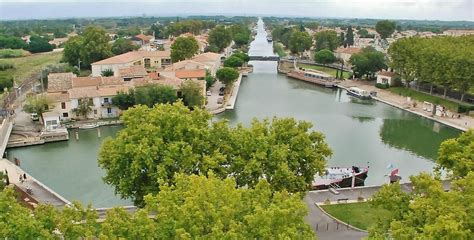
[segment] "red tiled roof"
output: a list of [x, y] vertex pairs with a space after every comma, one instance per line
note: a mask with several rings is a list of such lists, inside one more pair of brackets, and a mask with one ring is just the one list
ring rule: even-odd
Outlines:
[[196, 70], [177, 70], [176, 73], [175, 72], [177, 78], [185, 79], [188, 78], [202, 78], [206, 76], [206, 71], [202, 69], [198, 69]]
[[380, 71], [376, 74], [384, 76], [391, 77], [395, 76], [396, 74], [395, 72], [385, 71]]
[[74, 77], [76, 78], [72, 78], [72, 88], [82, 87], [97, 86], [101, 83], [101, 77]]

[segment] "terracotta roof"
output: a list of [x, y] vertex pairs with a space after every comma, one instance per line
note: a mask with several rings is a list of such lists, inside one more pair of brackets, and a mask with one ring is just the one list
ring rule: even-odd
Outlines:
[[124, 81], [122, 77], [119, 77], [111, 76], [109, 77], [101, 77], [101, 80], [100, 85], [120, 85], [124, 83]]
[[131, 66], [119, 69], [119, 75], [123, 77], [141, 77], [146, 76], [148, 75], [146, 70], [143, 66], [139, 65], [135, 66]]
[[100, 65], [117, 64], [121, 64], [128, 63], [134, 61], [140, 60], [147, 57], [149, 57], [170, 58], [170, 51], [133, 51], [118, 55], [117, 55], [91, 64], [94, 65]]
[[69, 101], [69, 97], [68, 93], [55, 92], [53, 93], [48, 93], [46, 94], [47, 98], [51, 100], [53, 102], [67, 102]]
[[350, 47], [348, 48], [340, 48], [336, 49], [336, 51], [334, 52], [340, 53], [353, 54], [361, 52], [363, 50], [360, 48], [356, 48]]
[[390, 77], [392, 77], [396, 75], [396, 74], [395, 72], [385, 71], [380, 71], [376, 74], [379, 75]]
[[206, 71], [202, 69], [199, 69], [195, 70], [177, 70], [175, 74], [177, 78], [185, 79], [188, 78], [202, 78], [206, 76]]
[[[166, 68], [164, 69], [167, 70], [176, 70], [189, 69], [187, 70], [194, 69], [206, 69], [207, 67], [207, 65], [203, 63], [197, 61], [191, 60], [185, 60], [181, 61], [174, 63]], [[196, 66], [196, 68], [191, 68], [192, 64]]]
[[204, 53], [197, 55], [192, 58], [192, 60], [199, 62], [213, 62], [217, 61], [221, 59], [221, 55], [217, 53], [207, 52], [205, 53]]
[[152, 36], [148, 36], [143, 34], [139, 34], [135, 36], [134, 37], [134, 38], [139, 39], [143, 41], [149, 41], [153, 38]]
[[132, 87], [128, 86], [112, 86], [108, 87], [100, 87], [98, 90], [98, 94], [99, 92], [100, 96], [114, 96], [119, 92], [128, 92], [128, 90]]
[[72, 88], [85, 87], [94, 86], [98, 86], [101, 82], [101, 77], [74, 77], [76, 78], [72, 78]]
[[155, 80], [156, 84], [167, 85], [167, 86], [171, 86], [175, 89], [179, 89], [181, 85], [185, 80], [180, 79], [175, 77], [164, 77], [157, 81], [156, 82]]
[[98, 87], [94, 86], [92, 87], [83, 87], [75, 88], [68, 90], [69, 96], [70, 99], [74, 99], [89, 98], [99, 97], [100, 95], [99, 90], [98, 92]]
[[66, 73], [52, 73], [48, 74], [48, 87], [47, 91], [50, 92], [57, 92], [66, 91], [71, 88], [72, 88], [72, 78], [76, 77], [76, 75], [70, 72]]
[[159, 80], [160, 76], [159, 78], [159, 73], [157, 72], [150, 72], [149, 74], [148, 72], [148, 77], [153, 80]]

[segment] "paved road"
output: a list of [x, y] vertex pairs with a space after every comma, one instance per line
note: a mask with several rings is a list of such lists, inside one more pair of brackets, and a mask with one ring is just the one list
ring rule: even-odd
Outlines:
[[210, 111], [212, 111], [222, 107], [222, 104], [218, 104], [217, 101], [219, 97], [223, 97], [224, 96], [219, 96], [219, 89], [224, 86], [221, 82], [217, 81], [216, 81], [212, 87], [211, 86], [210, 90], [212, 94], [211, 96], [207, 96], [207, 99], [208, 103], [206, 106], [206, 108]]

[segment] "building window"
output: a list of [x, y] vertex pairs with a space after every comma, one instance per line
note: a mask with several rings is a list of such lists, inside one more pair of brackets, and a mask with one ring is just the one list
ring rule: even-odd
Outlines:
[[94, 112], [94, 115], [97, 115], [97, 110], [92, 111]]
[[61, 115], [65, 118], [68, 118], [68, 114], [69, 113], [65, 112]]
[[65, 102], [61, 102], [61, 107], [62, 109], [66, 109], [66, 103]]
[[104, 103], [109, 103], [109, 98], [104, 98]]
[[112, 113], [112, 109], [111, 108], [107, 108], [107, 114], [111, 114]]

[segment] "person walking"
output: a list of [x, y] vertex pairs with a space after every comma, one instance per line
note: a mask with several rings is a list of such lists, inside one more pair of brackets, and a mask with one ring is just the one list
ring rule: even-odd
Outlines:
[[23, 180], [26, 181], [27, 179], [26, 173], [24, 173], [23, 176]]

